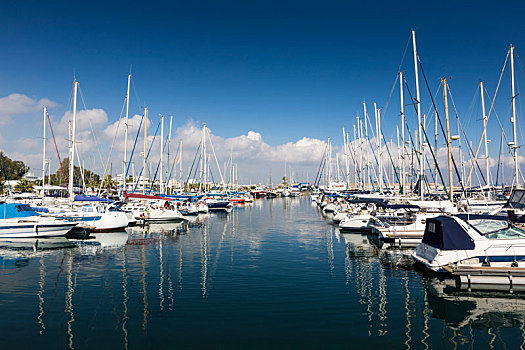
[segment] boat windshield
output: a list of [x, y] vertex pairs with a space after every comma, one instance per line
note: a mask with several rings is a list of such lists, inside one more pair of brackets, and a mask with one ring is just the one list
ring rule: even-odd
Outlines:
[[516, 239], [525, 238], [525, 230], [518, 227], [509, 225], [506, 220], [480, 219], [468, 220], [470, 225], [471, 225], [476, 229], [485, 237], [489, 239]]
[[491, 239], [525, 239], [525, 230], [515, 226], [511, 226], [511, 227], [494, 232], [489, 233], [485, 235], [486, 238]]
[[508, 222], [504, 220], [484, 219], [474, 219], [472, 220], [468, 220], [468, 223], [481, 233], [483, 235], [498, 231], [505, 229], [509, 227]]

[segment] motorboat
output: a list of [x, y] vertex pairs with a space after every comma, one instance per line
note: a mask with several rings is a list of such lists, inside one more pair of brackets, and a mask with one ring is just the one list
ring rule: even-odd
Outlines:
[[14, 203], [0, 203], [0, 238], [20, 238], [43, 237], [65, 236], [69, 232], [77, 225], [77, 223], [53, 217], [42, 215], [36, 212], [28, 204]]
[[231, 202], [227, 200], [212, 198], [207, 198], [206, 200], [206, 204], [208, 207], [209, 211], [229, 211], [232, 206]]
[[199, 213], [198, 207], [194, 204], [190, 202], [186, 201], [182, 202], [177, 203], [177, 209], [183, 216], [186, 215], [198, 215]]
[[167, 201], [165, 201], [164, 205], [160, 205], [156, 202], [151, 203], [147, 204], [138, 203], [137, 201], [126, 203], [125, 209], [131, 211], [136, 219], [140, 221], [149, 222], [158, 222], [177, 221], [181, 221], [185, 219], [181, 212]]
[[428, 219], [422, 242], [416, 249], [412, 255], [413, 259], [435, 272], [450, 272], [446, 267], [455, 266], [513, 268], [525, 268], [525, 230], [512, 222], [505, 216], [501, 216], [481, 214], [458, 214], [453, 216], [440, 216]]
[[66, 219], [74, 222], [78, 222], [89, 227], [92, 232], [106, 232], [123, 229], [128, 226], [129, 221], [126, 213], [119, 207], [113, 203], [89, 203], [74, 207], [71, 209], [66, 209], [52, 208], [50, 211], [50, 215], [60, 218]]
[[427, 219], [440, 215], [436, 213], [418, 213], [413, 215], [411, 222], [400, 224], [394, 224], [384, 223], [384, 227], [376, 227], [380, 239], [385, 242], [392, 243], [399, 246], [404, 245], [410, 245], [415, 246], [421, 242], [426, 226]]
[[350, 215], [344, 218], [339, 224], [339, 228], [344, 231], [361, 231], [372, 232], [374, 228], [379, 225], [383, 225], [381, 221], [377, 219], [374, 215], [368, 214], [357, 214], [355, 215]]

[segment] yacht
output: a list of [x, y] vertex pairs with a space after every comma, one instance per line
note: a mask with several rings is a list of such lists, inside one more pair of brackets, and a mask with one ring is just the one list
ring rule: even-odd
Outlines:
[[129, 221], [126, 213], [113, 203], [106, 204], [108, 203], [96, 202], [98, 203], [92, 203], [77, 205], [72, 208], [67, 209], [61, 208], [50, 208], [50, 215], [60, 218], [80, 223], [81, 225], [88, 226], [92, 232], [106, 232], [123, 229], [128, 226]]
[[184, 217], [179, 210], [172, 205], [167, 201], [162, 205], [160, 205], [156, 202], [145, 204], [140, 203], [136, 202], [129, 202], [124, 208], [132, 212], [134, 217], [139, 221], [152, 222], [183, 221]]
[[75, 227], [78, 223], [59, 219], [54, 217], [44, 216], [36, 212], [26, 204], [16, 203], [0, 203], [0, 215], [4, 215], [0, 217], [0, 238], [20, 238], [43, 237], [64, 236]]
[[392, 224], [384, 223], [384, 227], [377, 227], [380, 239], [385, 242], [393, 243], [396, 245], [416, 245], [421, 242], [426, 226], [427, 219], [441, 215], [437, 213], [418, 213], [413, 215], [413, 217], [410, 222], [402, 224]]
[[520, 268], [525, 267], [525, 229], [513, 223], [505, 216], [501, 216], [481, 214], [458, 214], [453, 216], [440, 216], [428, 219], [422, 242], [416, 249], [412, 255], [413, 259], [435, 272], [448, 272], [447, 267], [455, 266], [512, 268]]

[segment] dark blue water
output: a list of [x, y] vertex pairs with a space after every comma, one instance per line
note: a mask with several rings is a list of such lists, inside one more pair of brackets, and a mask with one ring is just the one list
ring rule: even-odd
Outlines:
[[98, 234], [94, 240], [72, 241], [68, 240], [0, 242], [0, 348], [64, 349], [174, 348], [380, 348], [519, 348], [525, 343], [525, 298], [503, 294], [460, 293], [431, 277], [414, 270], [410, 258], [401, 252], [378, 249], [369, 241], [373, 238], [358, 234], [341, 234], [307, 197], [258, 201], [235, 209], [229, 214], [214, 214], [197, 218], [187, 224], [152, 225], [147, 228], [134, 228], [122, 233]]

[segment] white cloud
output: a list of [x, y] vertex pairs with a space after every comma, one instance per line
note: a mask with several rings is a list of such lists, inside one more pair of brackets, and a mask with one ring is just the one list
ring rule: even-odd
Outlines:
[[19, 115], [37, 111], [42, 110], [44, 106], [51, 108], [56, 106], [56, 103], [48, 99], [44, 98], [38, 100], [30, 97], [26, 95], [17, 93], [13, 93], [5, 97], [0, 98], [0, 125], [4, 125], [8, 124], [12, 122], [12, 116]]

